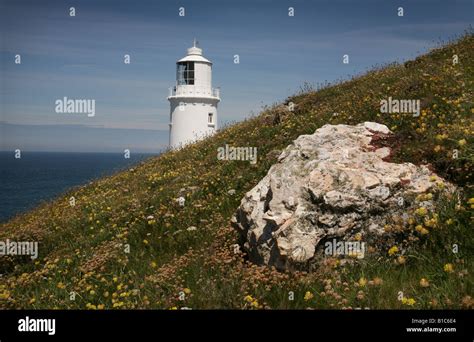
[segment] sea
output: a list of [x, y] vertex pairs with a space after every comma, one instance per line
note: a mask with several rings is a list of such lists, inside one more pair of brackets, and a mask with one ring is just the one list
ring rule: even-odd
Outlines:
[[44, 201], [50, 201], [73, 187], [85, 184], [98, 178], [129, 168], [142, 161], [153, 156], [153, 154], [145, 154], [131, 153], [129, 159], [124, 158], [124, 153], [81, 153], [59, 152], [21, 152], [21, 158], [16, 159], [14, 152], [0, 152], [0, 222], [5, 222], [17, 214], [27, 211], [37, 206]]

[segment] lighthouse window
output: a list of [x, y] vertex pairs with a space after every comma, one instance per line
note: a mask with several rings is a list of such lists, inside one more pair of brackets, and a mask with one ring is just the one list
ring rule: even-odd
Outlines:
[[177, 65], [177, 79], [178, 85], [193, 85], [194, 83], [194, 62], [178, 62]]
[[213, 113], [208, 113], [208, 123], [212, 124], [213, 122]]

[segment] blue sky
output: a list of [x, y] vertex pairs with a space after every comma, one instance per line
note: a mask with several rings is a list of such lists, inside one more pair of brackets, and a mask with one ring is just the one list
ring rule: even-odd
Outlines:
[[[221, 101], [218, 111], [220, 125], [241, 120], [260, 110], [263, 105], [271, 105], [296, 92], [304, 82], [314, 83], [344, 79], [384, 63], [409, 59], [427, 51], [442, 41], [457, 37], [472, 24], [473, 0], [412, 0], [252, 1], [131, 1], [115, 0], [49, 1], [2, 0], [0, 12], [2, 42], [0, 47], [1, 67], [0, 150], [61, 151], [119, 152], [126, 148], [139, 152], [156, 152], [168, 143], [169, 104], [166, 99], [168, 88], [175, 84], [175, 61], [184, 56], [194, 37], [198, 39], [205, 56], [213, 62], [213, 85], [221, 87]], [[54, 101], [62, 97], [96, 99], [96, 115], [92, 118], [82, 115], [56, 114]], [[131, 54], [131, 65], [123, 64], [123, 54]], [[22, 65], [13, 64], [15, 54], [21, 54]], [[344, 53], [351, 57], [348, 65], [341, 63]], [[69, 17], [70, 6], [76, 7], [76, 17]], [[295, 17], [288, 17], [289, 6], [295, 7]], [[178, 17], [178, 9], [185, 7], [186, 17]], [[398, 6], [404, 7], [404, 17], [397, 16]], [[234, 54], [240, 55], [240, 64], [233, 64]]]

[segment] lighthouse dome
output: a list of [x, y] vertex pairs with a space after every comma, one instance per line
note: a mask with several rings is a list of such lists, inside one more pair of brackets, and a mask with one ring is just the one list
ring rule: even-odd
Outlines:
[[181, 62], [200, 62], [212, 64], [209, 60], [202, 56], [202, 49], [196, 46], [197, 43], [195, 39], [193, 46], [187, 49], [187, 55], [183, 58], [177, 61], [178, 63]]
[[[181, 62], [200, 62], [212, 64], [211, 62], [200, 54], [191, 54], [190, 55], [189, 50], [193, 49], [197, 49], [199, 48], [189, 48], [188, 51], [188, 55], [181, 59], [177, 61], [178, 63]], [[202, 51], [203, 50], [199, 49], [200, 50]]]
[[190, 55], [202, 55], [202, 49], [195, 46], [192, 47], [187, 49], [187, 54]]

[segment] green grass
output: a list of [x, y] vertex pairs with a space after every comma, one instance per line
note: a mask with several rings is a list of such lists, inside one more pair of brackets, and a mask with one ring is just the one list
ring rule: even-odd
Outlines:
[[[36, 261], [26, 258], [2, 257], [0, 261], [0, 308], [9, 308], [204, 308], [472, 308], [473, 237], [472, 226], [472, 211], [473, 149], [474, 36], [468, 33], [457, 41], [434, 50], [410, 63], [389, 65], [348, 81], [316, 91], [307, 86], [286, 101], [295, 103], [295, 111], [287, 112], [280, 104], [265, 108], [260, 115], [227, 127], [214, 136], [178, 151], [172, 151], [147, 160], [131, 169], [78, 188], [0, 226], [0, 240], [39, 241], [39, 257]], [[438, 197], [436, 211], [428, 213], [429, 218], [437, 217], [437, 223], [426, 236], [420, 236], [413, 227], [423, 222], [410, 213], [417, 222], [388, 235], [386, 243], [400, 248], [400, 252], [390, 256], [381, 243], [363, 260], [342, 265], [330, 258], [312, 273], [283, 273], [248, 263], [243, 254], [233, 252], [239, 236], [229, 227], [229, 221], [245, 193], [254, 187], [276, 160], [278, 153], [301, 134], [311, 134], [324, 124], [356, 124], [364, 121], [375, 121], [387, 125], [395, 134], [390, 143], [393, 150], [392, 160], [428, 164], [440, 175], [458, 186], [456, 195]], [[403, 99], [421, 99], [423, 112], [420, 117], [380, 113], [380, 100], [389, 97]], [[258, 161], [255, 165], [242, 161], [217, 161], [217, 148], [225, 145], [258, 147]], [[414, 298], [414, 305], [405, 304], [397, 298], [401, 290], [405, 298]], [[186, 197], [186, 205], [181, 209], [174, 200], [180, 196]], [[452, 65], [453, 54], [459, 55], [459, 64]], [[419, 285], [423, 277], [429, 282], [428, 288]], [[444, 271], [445, 264], [452, 264], [453, 272]], [[68, 200], [75, 196], [76, 205], [71, 207]], [[453, 243], [459, 246], [458, 254], [452, 252]], [[400, 253], [404, 253], [405, 263], [398, 262]], [[196, 226], [198, 231], [186, 231], [189, 226]], [[235, 189], [235, 195], [227, 195], [229, 189]], [[459, 155], [452, 158], [454, 149]]]

